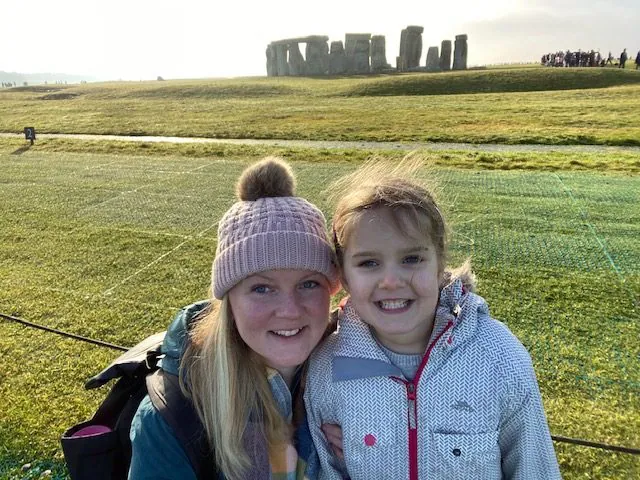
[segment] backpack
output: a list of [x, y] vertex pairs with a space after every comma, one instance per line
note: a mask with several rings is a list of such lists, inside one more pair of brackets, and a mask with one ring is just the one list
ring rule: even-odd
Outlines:
[[162, 355], [161, 347], [166, 332], [160, 332], [147, 338], [124, 353], [103, 370], [86, 382], [85, 389], [93, 389], [103, 386], [111, 380], [117, 380], [115, 384], [90, 420], [75, 425], [64, 432], [61, 439], [64, 456], [72, 480], [114, 480], [127, 479], [131, 457], [131, 445], [129, 432], [133, 418], [142, 399], [148, 394], [153, 404], [173, 431], [185, 450], [198, 479], [206, 480], [219, 478], [219, 473], [215, 466], [213, 450], [207, 440], [201, 423], [190, 401], [185, 397], [180, 388], [178, 377], [160, 369], [158, 363]]

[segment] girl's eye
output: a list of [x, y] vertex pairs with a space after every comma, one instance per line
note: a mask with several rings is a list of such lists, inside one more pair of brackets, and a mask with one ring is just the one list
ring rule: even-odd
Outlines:
[[256, 285], [251, 288], [251, 291], [257, 293], [261, 294], [265, 294], [269, 292], [270, 290], [270, 288], [268, 286], [264, 285]]
[[403, 263], [411, 264], [415, 264], [420, 263], [423, 261], [422, 257], [418, 255], [412, 255], [408, 256], [403, 259]]
[[305, 289], [311, 289], [316, 288], [319, 284], [317, 281], [313, 280], [307, 280], [302, 283], [302, 288]]
[[374, 260], [366, 260], [359, 263], [358, 262], [358, 267], [371, 268], [376, 266], [379, 264]]

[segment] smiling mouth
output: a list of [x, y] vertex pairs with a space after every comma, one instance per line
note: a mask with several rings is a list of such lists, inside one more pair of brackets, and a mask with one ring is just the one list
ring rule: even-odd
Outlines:
[[397, 312], [406, 310], [411, 304], [414, 300], [404, 299], [396, 299], [392, 300], [384, 300], [375, 302], [378, 308], [386, 312]]
[[282, 337], [292, 337], [297, 335], [305, 328], [303, 327], [301, 328], [289, 330], [283, 330], [271, 331], [272, 334]]

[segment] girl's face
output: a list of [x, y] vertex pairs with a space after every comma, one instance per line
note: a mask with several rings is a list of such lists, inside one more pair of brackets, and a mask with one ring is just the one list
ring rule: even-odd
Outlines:
[[365, 212], [351, 231], [344, 250], [343, 269], [343, 285], [350, 295], [353, 306], [363, 321], [372, 328], [378, 340], [386, 347], [398, 353], [417, 354], [425, 351], [433, 326], [439, 295], [439, 263], [432, 241], [428, 238], [411, 237], [398, 230], [389, 209], [382, 208]]
[[328, 324], [330, 300], [330, 285], [325, 276], [317, 272], [300, 270], [272, 270], [251, 275], [233, 287], [228, 293], [232, 313], [240, 336], [248, 346], [262, 358], [267, 365], [279, 371], [288, 382], [292, 378], [296, 368], [306, 360], [321, 338]]

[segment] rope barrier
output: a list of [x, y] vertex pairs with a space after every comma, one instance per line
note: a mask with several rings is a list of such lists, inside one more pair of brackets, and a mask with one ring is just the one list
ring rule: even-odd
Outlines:
[[554, 435], [551, 435], [552, 439], [557, 442], [567, 443], [571, 444], [584, 446], [606, 450], [614, 451], [636, 455], [640, 454], [640, 449], [606, 444], [602, 443], [588, 441], [586, 440]]
[[[6, 314], [0, 313], [0, 317], [23, 325], [29, 327], [60, 335], [64, 337], [89, 343], [95, 345], [122, 351], [126, 351], [130, 348], [102, 341], [89, 338], [40, 325]], [[551, 435], [552, 440], [556, 442], [583, 446], [605, 450], [637, 455], [640, 455], [640, 449], [608, 444], [573, 438], [555, 435]]]
[[10, 320], [28, 327], [34, 328], [53, 333], [69, 338], [113, 349], [122, 351], [126, 351], [131, 347], [126, 347], [109, 343], [99, 340], [97, 340], [66, 332], [52, 328], [40, 325], [6, 314], [0, 313], [0, 317]]

